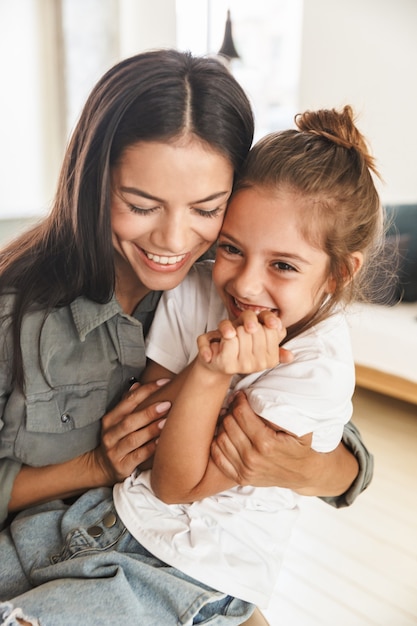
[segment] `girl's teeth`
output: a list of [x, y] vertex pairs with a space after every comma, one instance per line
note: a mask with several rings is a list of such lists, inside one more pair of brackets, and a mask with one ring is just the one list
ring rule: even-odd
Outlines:
[[175, 264], [183, 260], [185, 256], [186, 255], [174, 256], [172, 257], [155, 255], [151, 253], [146, 253], [146, 256], [151, 260], [156, 263], [158, 263], [164, 265], [168, 265]]
[[264, 310], [276, 311], [277, 313], [277, 309], [267, 308], [268, 307], [258, 308], [253, 308], [252, 306], [248, 305], [246, 306], [244, 305], [234, 298], [233, 298], [235, 306], [241, 311], [250, 310], [254, 311], [256, 315], [258, 315]]

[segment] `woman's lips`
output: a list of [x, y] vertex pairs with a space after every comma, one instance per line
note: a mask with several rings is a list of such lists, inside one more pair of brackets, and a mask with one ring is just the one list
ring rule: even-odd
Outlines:
[[144, 263], [152, 270], [161, 272], [174, 272], [181, 268], [186, 264], [190, 254], [186, 253], [179, 255], [161, 255], [152, 253], [147, 251], [142, 248], [136, 247], [142, 257]]
[[172, 265], [178, 263], [179, 263], [184, 259], [186, 255], [184, 254], [177, 256], [162, 256], [146, 252], [145, 253], [147, 257], [147, 258], [153, 261], [158, 264], [165, 265]]

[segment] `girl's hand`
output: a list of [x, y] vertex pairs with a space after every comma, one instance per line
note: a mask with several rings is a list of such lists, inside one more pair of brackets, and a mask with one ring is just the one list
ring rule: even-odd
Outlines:
[[[219, 323], [218, 330], [207, 333], [198, 338], [199, 356], [202, 362], [212, 371], [218, 371], [229, 375], [237, 373], [244, 374], [263, 370], [276, 366], [280, 361], [280, 353], [279, 344], [285, 336], [286, 332], [283, 328], [280, 319], [270, 311], [264, 311], [258, 316], [252, 311], [246, 310], [236, 321], [224, 320]], [[287, 355], [285, 350], [284, 359]]]
[[90, 461], [92, 465], [91, 469], [96, 475], [96, 482], [100, 485], [112, 485], [123, 480], [131, 474], [137, 466], [146, 461], [154, 454], [157, 440], [164, 422], [164, 418], [172, 405], [168, 402], [155, 403], [142, 410], [137, 410], [138, 406], [157, 390], [167, 381], [157, 381], [142, 385], [135, 383], [126, 395], [113, 410], [109, 411], [102, 419], [101, 443], [96, 449], [87, 454], [91, 455]]

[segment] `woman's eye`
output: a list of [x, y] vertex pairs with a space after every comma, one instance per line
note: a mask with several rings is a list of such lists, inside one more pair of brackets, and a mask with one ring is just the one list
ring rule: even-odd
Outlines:
[[218, 207], [212, 210], [205, 210], [197, 208], [194, 208], [194, 211], [199, 215], [203, 217], [212, 218], [216, 217], [221, 214], [223, 213], [224, 209], [220, 208], [222, 207]]
[[135, 205], [129, 204], [129, 208], [133, 213], [141, 215], [148, 215], [154, 212], [159, 208], [157, 207], [153, 207], [147, 208], [139, 207]]

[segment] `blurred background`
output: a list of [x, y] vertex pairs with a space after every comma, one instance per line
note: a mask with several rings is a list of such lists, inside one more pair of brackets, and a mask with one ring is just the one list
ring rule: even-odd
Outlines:
[[384, 179], [380, 194], [385, 202], [415, 202], [417, 198], [417, 128], [415, 122], [417, 91], [417, 0], [229, 0], [59, 0], [0, 0], [0, 54], [1, 74], [0, 123], [0, 219], [39, 216], [50, 207], [65, 145], [83, 104], [92, 86], [105, 71], [118, 60], [149, 48], [175, 47], [199, 54], [216, 54], [222, 45], [228, 9], [231, 13], [233, 42], [239, 57], [230, 61], [231, 69], [251, 98], [257, 119], [256, 135], [293, 125], [294, 114], [307, 108], [338, 107], [350, 102], [358, 113], [358, 126], [368, 137]]

